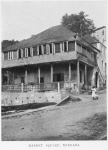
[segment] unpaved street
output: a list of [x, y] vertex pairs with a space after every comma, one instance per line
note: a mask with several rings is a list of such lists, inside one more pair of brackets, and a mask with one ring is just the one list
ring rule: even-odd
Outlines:
[[[34, 111], [30, 113], [24, 114], [19, 113], [17, 116], [12, 117], [6, 117], [2, 118], [2, 140], [15, 140], [19, 141], [24, 140], [22, 141], [42, 140], [63, 140], [68, 139], [66, 140], [71, 140], [72, 135], [77, 133], [82, 132], [86, 135], [86, 128], [84, 131], [79, 125], [78, 127], [78, 122], [82, 121], [82, 120], [92, 116], [95, 114], [101, 113], [105, 113], [106, 114], [107, 109], [106, 98], [106, 94], [100, 94], [99, 96], [99, 100], [91, 100], [91, 96], [89, 95], [90, 96], [83, 95], [84, 98], [85, 96], [85, 100], [80, 102], [72, 103], [66, 104], [68, 105], [50, 107], [46, 109], [37, 111], [35, 113], [35, 109]], [[86, 100], [87, 97], [87, 102]], [[103, 135], [105, 134], [104, 132]]]

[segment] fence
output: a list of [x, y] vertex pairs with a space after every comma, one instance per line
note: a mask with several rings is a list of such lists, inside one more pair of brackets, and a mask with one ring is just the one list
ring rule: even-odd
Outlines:
[[58, 91], [62, 90], [66, 89], [64, 90], [70, 89], [74, 91], [78, 90], [77, 89], [77, 84], [72, 82], [54, 82], [52, 83], [41, 83], [39, 84], [35, 83], [31, 85], [29, 84], [25, 84], [21, 83], [23, 84], [11, 85], [2, 85], [2, 91], [5, 92], [25, 92], [32, 91], [36, 92], [37, 90], [37, 92], [52, 91], [56, 91], [60, 92]]

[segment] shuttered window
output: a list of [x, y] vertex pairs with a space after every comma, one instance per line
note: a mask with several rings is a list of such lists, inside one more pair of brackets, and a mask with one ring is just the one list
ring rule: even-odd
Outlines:
[[33, 49], [34, 48], [30, 47], [30, 56], [33, 56]]
[[82, 54], [86, 56], [86, 55], [87, 51], [86, 53], [86, 48], [82, 46]]
[[67, 50], [67, 45], [65, 41], [64, 43], [64, 52], [68, 51]]
[[48, 55], [50, 52], [50, 47], [48, 43], [46, 46], [46, 51]]
[[17, 59], [17, 50], [16, 50], [14, 51], [13, 52], [13, 59]]
[[55, 53], [59, 53], [60, 51], [60, 43], [55, 43]]
[[18, 52], [18, 57], [20, 60], [21, 56], [21, 49], [19, 49]]
[[68, 51], [75, 51], [75, 42], [68, 42]]
[[46, 45], [43, 45], [44, 53], [45, 55], [46, 53]]
[[33, 56], [37, 56], [38, 55], [37, 48], [38, 47], [33, 47]]
[[49, 44], [50, 48], [50, 53], [52, 53], [52, 44]]
[[29, 47], [28, 49], [28, 57], [30, 57], [31, 56], [30, 49]]
[[4, 55], [4, 60], [8, 60], [8, 52], [5, 52]]
[[26, 49], [23, 49], [23, 57], [26, 57]]

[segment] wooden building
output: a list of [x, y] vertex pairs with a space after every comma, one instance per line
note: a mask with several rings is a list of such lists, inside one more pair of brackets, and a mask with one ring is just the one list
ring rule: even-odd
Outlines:
[[43, 84], [51, 83], [51, 84], [59, 82], [64, 84], [63, 88], [68, 87], [68, 83], [71, 87], [71, 88], [77, 91], [84, 88], [85, 89], [90, 88], [94, 83], [98, 88], [98, 77], [96, 77], [97, 54], [99, 51], [97, 48], [90, 43], [86, 41], [86, 39], [78, 37], [75, 33], [60, 25], [54, 27], [52, 27], [26, 40], [24, 40], [3, 50], [2, 55], [2, 81], [3, 85], [18, 85], [22, 83], [26, 85]]

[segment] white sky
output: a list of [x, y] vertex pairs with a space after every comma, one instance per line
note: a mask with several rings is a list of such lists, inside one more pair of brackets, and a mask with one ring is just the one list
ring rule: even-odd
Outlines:
[[83, 11], [87, 14], [89, 14], [88, 18], [93, 20], [96, 27], [106, 26], [106, 2], [104, 1], [39, 1], [41, 2], [37, 1], [36, 2], [32, 1], [31, 2], [27, 1], [18, 2], [14, 2], [10, 1], [12, 2], [3, 2], [1, 3], [2, 11], [2, 40], [13, 40], [11, 39], [18, 40], [22, 40], [28, 38], [32, 35], [36, 34], [45, 30], [53, 26], [58, 25], [60, 24], [62, 16], [66, 13], [69, 15], [73, 13], [80, 13], [78, 12]]

